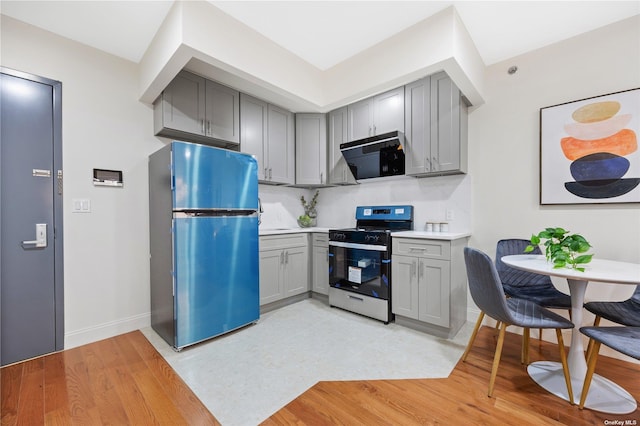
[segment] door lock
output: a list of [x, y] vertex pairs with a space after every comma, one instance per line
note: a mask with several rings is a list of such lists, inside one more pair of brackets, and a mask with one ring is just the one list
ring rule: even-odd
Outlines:
[[29, 241], [22, 241], [23, 248], [47, 248], [47, 223], [42, 224], [36, 224], [36, 239]]

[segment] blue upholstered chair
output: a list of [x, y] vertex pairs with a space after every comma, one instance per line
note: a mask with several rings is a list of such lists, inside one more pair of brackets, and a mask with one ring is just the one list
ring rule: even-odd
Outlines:
[[[570, 401], [573, 401], [573, 397], [566, 356], [561, 330], [574, 328], [574, 324], [570, 321], [555, 313], [550, 311], [531, 301], [522, 299], [506, 297], [496, 268], [492, 260], [484, 253], [476, 249], [465, 247], [464, 254], [470, 293], [475, 303], [481, 311], [472, 334], [462, 358], [464, 363], [472, 346], [485, 315], [490, 317], [500, 322], [499, 334], [489, 385], [488, 397], [492, 396], [496, 376], [507, 326], [512, 325], [522, 327], [527, 333], [530, 328], [554, 328], [556, 332], [564, 375]], [[528, 364], [528, 347], [523, 346], [522, 358]]]
[[[525, 239], [504, 239], [497, 242], [495, 263], [505, 294], [508, 296], [532, 301], [544, 307], [551, 309], [567, 309], [569, 314], [569, 318], [571, 318], [571, 300], [570, 296], [556, 289], [551, 280], [550, 276], [516, 269], [505, 264], [501, 259], [503, 256], [524, 254], [526, 248], [531, 242]], [[536, 254], [541, 255], [542, 253], [538, 246], [529, 254]], [[528, 335], [522, 345], [528, 346]], [[540, 340], [542, 337], [542, 329], [539, 333]]]
[[[500, 260], [503, 256], [524, 254], [526, 247], [530, 244], [530, 240], [520, 239], [504, 239], [497, 242], [496, 250], [496, 257], [495, 261], [497, 270], [505, 293], [509, 296], [532, 301], [544, 307], [551, 309], [571, 309], [571, 300], [570, 296], [557, 290], [552, 283], [550, 276], [520, 270], [510, 267]], [[529, 254], [542, 254], [538, 246]]]
[[[595, 315], [594, 323], [594, 327], [599, 326], [601, 317], [615, 323], [627, 326], [640, 327], [640, 285], [638, 285], [630, 298], [624, 301], [617, 301], [612, 302], [606, 301], [589, 302], [584, 304], [584, 308]], [[587, 349], [586, 355], [588, 359], [592, 354], [594, 341], [590, 339]]]
[[596, 315], [594, 323], [594, 326], [598, 326], [601, 318], [604, 318], [615, 323], [628, 326], [640, 327], [640, 285], [638, 285], [630, 298], [624, 301], [614, 302], [589, 302], [584, 304], [584, 308], [590, 312]]
[[640, 327], [619, 326], [613, 327], [581, 327], [579, 331], [590, 338], [589, 346], [593, 348], [588, 358], [588, 367], [582, 391], [579, 408], [583, 409], [595, 369], [598, 354], [601, 344], [603, 344], [619, 352], [636, 359], [640, 360]]

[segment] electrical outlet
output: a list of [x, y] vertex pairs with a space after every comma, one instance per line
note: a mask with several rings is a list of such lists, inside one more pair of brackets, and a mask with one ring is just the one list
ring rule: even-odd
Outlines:
[[453, 210], [449, 209], [447, 209], [446, 212], [446, 220], [449, 221], [453, 221], [454, 219], [454, 214]]

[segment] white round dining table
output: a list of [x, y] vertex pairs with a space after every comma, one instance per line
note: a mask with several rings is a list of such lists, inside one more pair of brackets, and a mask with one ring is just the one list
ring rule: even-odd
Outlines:
[[[640, 284], [640, 264], [593, 258], [591, 262], [584, 265], [585, 271], [567, 268], [554, 268], [552, 262], [547, 261], [544, 255], [506, 255], [501, 258], [504, 263], [513, 268], [546, 275], [567, 278], [572, 303], [571, 318], [576, 327], [572, 330], [568, 362], [575, 404], [579, 403], [587, 367], [582, 336], [578, 329], [582, 326], [584, 298], [588, 282], [597, 282], [636, 285]], [[636, 410], [637, 402], [625, 389], [600, 375], [594, 374], [585, 404], [585, 407], [602, 412], [614, 414], [627, 414]], [[569, 401], [561, 364], [557, 362], [539, 361], [530, 364], [527, 369], [528, 373], [533, 380], [545, 389], [557, 396]]]

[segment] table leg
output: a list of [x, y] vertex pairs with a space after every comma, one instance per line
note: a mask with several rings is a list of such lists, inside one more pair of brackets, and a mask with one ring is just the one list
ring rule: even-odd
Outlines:
[[579, 330], [581, 326], [583, 318], [583, 313], [584, 297], [588, 281], [568, 279], [572, 306], [572, 321], [576, 327], [572, 329], [571, 340], [568, 356], [568, 363], [570, 375], [572, 380], [572, 384], [579, 385], [579, 389], [574, 389], [574, 395], [579, 394], [586, 375], [587, 367], [585, 358], [583, 341], [582, 336]]

